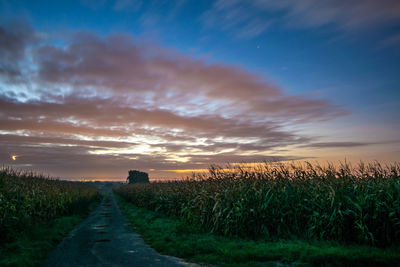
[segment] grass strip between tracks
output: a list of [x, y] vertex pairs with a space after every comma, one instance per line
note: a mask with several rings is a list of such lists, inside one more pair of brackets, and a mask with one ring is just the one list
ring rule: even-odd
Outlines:
[[400, 258], [400, 248], [381, 249], [369, 246], [351, 246], [328, 242], [315, 241], [309, 242], [297, 240], [286, 240], [271, 242], [257, 241], [223, 237], [200, 231], [195, 227], [177, 219], [167, 217], [159, 213], [138, 207], [126, 201], [115, 193], [120, 209], [130, 222], [135, 232], [139, 233], [148, 244], [160, 253], [185, 259], [190, 262], [210, 264], [221, 266], [274, 266], [279, 263], [292, 264], [298, 266], [344, 266], [399, 266]]

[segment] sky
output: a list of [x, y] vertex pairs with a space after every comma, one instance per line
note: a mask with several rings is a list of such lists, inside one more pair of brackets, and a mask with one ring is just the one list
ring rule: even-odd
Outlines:
[[279, 0], [156, 1], [152, 0], [11, 1], [0, 0], [0, 165], [33, 170], [63, 179], [124, 180], [130, 168], [148, 172], [151, 179], [175, 179], [216, 164], [287, 161], [334, 162], [346, 160], [355, 164], [360, 161], [399, 162], [400, 155], [400, 0]]

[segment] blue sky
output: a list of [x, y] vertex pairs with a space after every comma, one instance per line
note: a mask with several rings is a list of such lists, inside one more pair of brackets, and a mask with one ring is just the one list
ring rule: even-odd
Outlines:
[[[89, 101], [98, 108], [99, 100], [88, 97], [94, 94], [114, 103], [120, 99], [136, 99], [129, 107], [139, 112], [169, 111], [173, 115], [181, 115], [176, 120], [196, 118], [211, 122], [217, 117], [232, 120], [224, 122], [238, 134], [216, 136], [219, 129], [207, 133], [203, 128], [188, 145], [191, 150], [164, 145], [168, 141], [150, 131], [178, 132], [191, 137], [201, 123], [190, 126], [180, 123], [169, 126], [150, 120], [135, 128], [138, 122], [131, 121], [132, 131], [148, 131], [134, 140], [129, 136], [71, 132], [67, 138], [65, 133], [42, 130], [38, 127], [16, 126], [1, 129], [3, 141], [9, 145], [2, 159], [5, 163], [28, 167], [39, 168], [64, 177], [80, 176], [111, 177], [116, 172], [111, 168], [104, 170], [105, 176], [94, 174], [95, 165], [87, 167], [77, 165], [75, 173], [62, 171], [61, 167], [30, 159], [21, 155], [38, 153], [33, 144], [49, 144], [44, 141], [14, 141], [22, 136], [97, 141], [123, 140], [133, 142], [118, 150], [107, 147], [88, 147], [82, 151], [62, 152], [89, 155], [106, 155], [113, 160], [120, 159], [121, 166], [130, 165], [125, 151], [133, 151], [138, 162], [146, 157], [154, 157], [154, 167], [147, 163], [144, 169], [159, 177], [170, 175], [170, 170], [203, 168], [208, 162], [241, 161], [257, 161], [273, 156], [283, 160], [300, 159], [335, 160], [341, 159], [394, 161], [399, 159], [400, 151], [398, 134], [400, 122], [399, 110], [400, 82], [400, 4], [396, 1], [321, 1], [314, 0], [292, 1], [255, 0], [251, 1], [180, 1], [86, 0], [82, 1], [0, 1], [0, 25], [4, 32], [3, 40], [19, 34], [15, 29], [26, 28], [36, 41], [27, 41], [23, 49], [25, 57], [18, 57], [18, 68], [25, 74], [30, 67], [32, 75], [25, 78], [25, 82], [13, 82], [4, 70], [0, 82], [1, 94], [3, 102], [21, 107], [22, 96], [10, 93], [21, 90], [40, 102], [36, 105], [46, 106], [60, 95], [71, 100], [60, 104], [69, 105]], [[85, 118], [64, 111], [64, 117], [53, 118], [47, 123], [64, 122], [75, 125], [101, 124], [100, 120]], [[134, 59], [144, 55], [140, 62], [132, 65], [127, 61], [119, 66], [119, 51], [127, 52]], [[151, 140], [156, 136], [161, 140], [151, 142], [152, 148], [132, 149], [132, 144], [146, 139]], [[102, 60], [96, 61], [106, 51], [112, 57], [105, 62], [107, 73], [97, 77]], [[90, 57], [79, 51], [79, 45], [91, 51], [92, 45], [107, 47]], [[254, 127], [269, 131], [263, 135], [243, 134], [241, 127]], [[147, 64], [150, 70], [141, 74], [129, 74], [127, 68], [140, 68], [140, 64]], [[66, 58], [77, 58], [86, 63], [74, 70], [69, 61], [61, 61]], [[24, 119], [21, 114], [6, 113], [3, 120], [8, 123], [15, 118]], [[56, 73], [45, 67], [61, 68], [59, 63], [72, 72], [67, 75], [61, 71]], [[234, 111], [232, 105], [240, 105], [241, 98], [248, 107]], [[20, 161], [11, 161], [10, 155], [21, 153]], [[119, 39], [111, 38], [117, 34], [123, 36], [122, 46], [117, 45]], [[21, 147], [27, 143], [33, 146], [26, 154]], [[212, 157], [206, 157], [207, 151], [204, 147], [214, 148]], [[173, 145], [185, 145], [185, 138], [177, 139]], [[58, 140], [53, 146], [65, 148], [63, 141]], [[157, 83], [146, 80], [158, 74]], [[231, 126], [236, 117], [243, 124]], [[2, 46], [4, 57], [12, 53]], [[281, 139], [275, 139], [273, 131], [281, 133]], [[239, 146], [253, 142], [252, 149]], [[45, 115], [37, 113], [36, 124]], [[115, 80], [114, 72], [118, 74], [128, 72]], [[58, 50], [49, 56], [48, 49]], [[75, 36], [81, 31], [81, 39]], [[169, 159], [166, 154], [176, 155]], [[3, 69], [12, 66], [4, 64]]]

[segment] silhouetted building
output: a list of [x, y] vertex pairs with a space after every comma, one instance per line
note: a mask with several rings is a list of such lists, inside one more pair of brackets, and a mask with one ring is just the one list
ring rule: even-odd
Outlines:
[[148, 173], [135, 170], [131, 170], [128, 172], [129, 174], [128, 178], [127, 176], [127, 181], [129, 184], [138, 183], [149, 183], [149, 180]]

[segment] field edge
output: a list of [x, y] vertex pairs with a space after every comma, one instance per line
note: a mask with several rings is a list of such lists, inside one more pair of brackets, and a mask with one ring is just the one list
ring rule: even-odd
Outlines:
[[12, 242], [6, 243], [0, 247], [0, 266], [39, 266], [51, 251], [78, 225], [82, 222], [96, 209], [100, 202], [100, 198], [96, 198], [90, 205], [88, 209], [85, 213], [63, 216], [54, 219], [43, 223], [34, 225], [28, 229], [17, 234]]
[[398, 266], [400, 259], [400, 247], [384, 249], [368, 246], [347, 246], [331, 242], [308, 242], [297, 240], [288, 240], [273, 242], [260, 242], [235, 238], [224, 237], [202, 232], [183, 221], [165, 216], [159, 213], [138, 207], [126, 201], [119, 194], [113, 193], [122, 212], [128, 219], [134, 231], [140, 234], [146, 243], [161, 253], [185, 259], [186, 261], [203, 264], [214, 264], [220, 266], [274, 266], [284, 264], [288, 264], [292, 266], [311, 266], [315, 265], [334, 266]]

